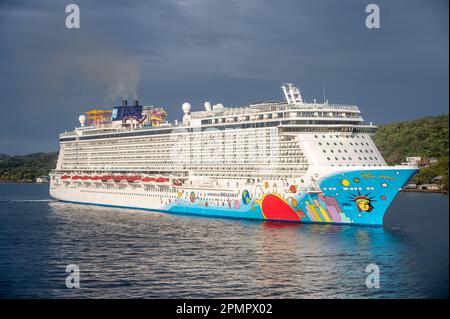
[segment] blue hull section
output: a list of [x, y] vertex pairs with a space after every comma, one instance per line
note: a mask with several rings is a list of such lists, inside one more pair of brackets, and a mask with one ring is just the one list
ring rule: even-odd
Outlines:
[[411, 178], [416, 173], [418, 169], [391, 169], [349, 171], [332, 175], [318, 181], [320, 191], [314, 192], [297, 192], [297, 185], [291, 185], [288, 192], [281, 194], [271, 190], [270, 183], [264, 182], [254, 191], [243, 189], [240, 200], [229, 200], [224, 206], [215, 206], [193, 192], [173, 203], [166, 206], [165, 209], [170, 212], [210, 216], [293, 222], [316, 223], [350, 224], [379, 226], [383, 224], [383, 219], [385, 212], [400, 190]]
[[180, 194], [178, 199], [171, 203], [160, 208], [144, 208], [110, 205], [104, 205], [96, 203], [81, 203], [104, 206], [172, 213], [225, 218], [289, 222], [312, 223], [347, 224], [371, 226], [382, 226], [385, 212], [400, 190], [418, 170], [414, 169], [391, 169], [348, 171], [328, 176], [318, 181], [320, 191], [306, 192], [297, 191], [297, 185], [290, 185], [287, 192], [281, 194], [276, 192], [269, 183], [264, 181], [253, 190], [242, 190], [239, 200], [231, 199], [219, 205], [210, 202], [194, 192]]

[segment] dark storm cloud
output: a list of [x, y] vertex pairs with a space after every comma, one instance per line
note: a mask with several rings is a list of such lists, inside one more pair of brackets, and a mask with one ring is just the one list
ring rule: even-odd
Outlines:
[[151, 1], [75, 1], [81, 8], [81, 30], [65, 29], [65, 7], [70, 1], [0, 1], [0, 108], [3, 119], [0, 131], [0, 153], [24, 153], [57, 149], [57, 133], [73, 127], [79, 114], [88, 108], [117, 103], [122, 96], [138, 97], [142, 102], [166, 107], [173, 118], [180, 116], [180, 105], [187, 100], [197, 109], [207, 100], [233, 106], [260, 100], [281, 100], [280, 84], [287, 81], [298, 83], [306, 100], [322, 99], [325, 84], [327, 99], [337, 103], [356, 103], [361, 107], [367, 120], [379, 123], [410, 119], [425, 115], [446, 113], [448, 105], [448, 1], [375, 1], [381, 7], [381, 30], [369, 30], [364, 26], [365, 6], [373, 1], [255, 1], [169, 0]]

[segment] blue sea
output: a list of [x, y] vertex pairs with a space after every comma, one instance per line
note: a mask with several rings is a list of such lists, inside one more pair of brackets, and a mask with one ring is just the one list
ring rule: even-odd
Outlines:
[[[385, 217], [385, 227], [359, 227], [353, 226], [270, 223], [172, 215], [151, 212], [62, 203], [52, 200], [48, 194], [48, 184], [0, 184], [0, 298], [430, 298], [448, 298], [449, 284], [449, 196], [440, 194], [400, 193]], [[74, 264], [79, 267], [80, 288], [66, 288], [66, 265]], [[366, 266], [375, 264], [379, 270], [379, 288], [368, 288], [366, 284]]]

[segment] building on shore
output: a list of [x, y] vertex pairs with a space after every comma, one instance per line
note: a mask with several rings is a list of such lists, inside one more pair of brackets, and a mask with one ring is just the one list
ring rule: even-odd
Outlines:
[[422, 190], [434, 191], [438, 191], [441, 190], [441, 186], [438, 184], [422, 184], [417, 186], [417, 189]]
[[415, 157], [407, 157], [405, 158], [405, 162], [402, 162], [401, 165], [408, 166], [417, 166], [420, 168], [426, 168], [437, 163], [438, 161], [438, 159], [434, 157], [426, 158], [421, 157], [417, 156], [413, 156]]
[[432, 178], [432, 182], [435, 183], [441, 184], [442, 183], [444, 178], [442, 177], [444, 176], [439, 175], [437, 176], [436, 176]]
[[40, 176], [36, 178], [36, 183], [49, 183], [50, 181], [50, 180], [49, 176]]
[[431, 158], [426, 158], [421, 161], [420, 166], [422, 168], [426, 168], [431, 166], [437, 163], [438, 161], [438, 159], [433, 157], [429, 157]]
[[422, 157], [417, 157], [418, 156], [414, 157], [406, 157], [406, 161], [401, 163], [403, 164], [401, 165], [410, 166], [420, 166], [420, 165], [422, 161]]

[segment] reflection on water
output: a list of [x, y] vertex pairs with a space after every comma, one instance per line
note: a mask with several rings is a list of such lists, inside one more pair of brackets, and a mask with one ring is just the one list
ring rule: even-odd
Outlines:
[[[106, 297], [181, 298], [210, 297], [340, 298], [448, 297], [448, 229], [436, 238], [436, 233], [444, 230], [435, 228], [433, 233], [422, 232], [394, 220], [387, 220], [387, 228], [242, 221], [162, 214], [150, 212], [61, 203], [57, 202], [13, 202], [8, 200], [0, 204], [0, 240], [5, 244], [0, 250], [0, 297]], [[65, 266], [74, 263], [81, 268], [81, 289], [65, 289]], [[381, 289], [367, 289], [365, 267], [371, 263], [378, 264], [381, 272]], [[412, 207], [403, 212], [411, 198], [401, 195], [398, 200], [404, 200], [398, 215], [407, 214], [410, 220], [416, 218]], [[434, 197], [435, 201], [448, 206], [448, 197]]]

